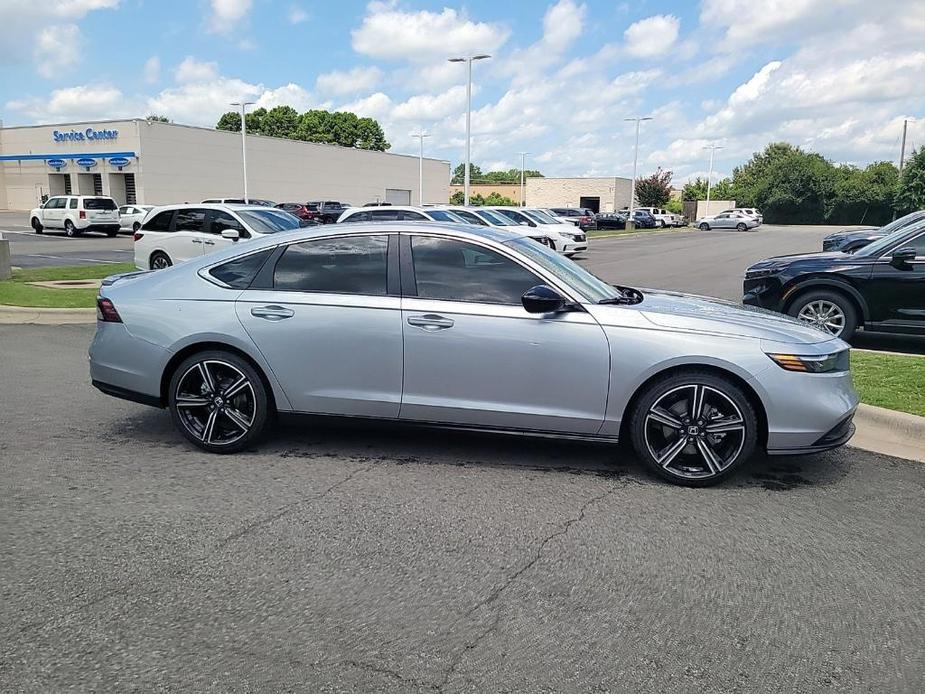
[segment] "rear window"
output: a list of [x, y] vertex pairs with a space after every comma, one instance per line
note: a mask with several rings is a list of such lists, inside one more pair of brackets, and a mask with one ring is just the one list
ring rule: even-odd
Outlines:
[[86, 210], [116, 210], [117, 206], [114, 200], [110, 198], [85, 198], [83, 202], [84, 208]]
[[169, 231], [170, 227], [171, 219], [174, 213], [173, 210], [168, 210], [157, 214], [145, 223], [142, 228], [147, 231], [159, 231], [164, 232]]
[[250, 227], [259, 233], [266, 234], [296, 229], [300, 228], [300, 220], [295, 216], [283, 211], [270, 209], [263, 210], [243, 210], [238, 213]]
[[271, 248], [233, 260], [213, 268], [209, 272], [214, 278], [236, 289], [246, 289], [253, 281], [263, 264], [272, 253], [274, 249]]

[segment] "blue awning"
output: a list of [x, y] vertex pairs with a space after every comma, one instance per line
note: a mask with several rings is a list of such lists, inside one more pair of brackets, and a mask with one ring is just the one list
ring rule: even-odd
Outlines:
[[107, 159], [119, 157], [135, 157], [136, 153], [131, 150], [126, 152], [79, 153], [67, 154], [58, 154], [60, 153], [47, 154], [0, 155], [0, 161], [23, 161], [33, 160], [70, 159], [86, 158], [99, 159]]

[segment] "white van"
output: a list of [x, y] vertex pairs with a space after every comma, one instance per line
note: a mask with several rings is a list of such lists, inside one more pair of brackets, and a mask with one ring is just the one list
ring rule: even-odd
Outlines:
[[36, 234], [42, 234], [46, 230], [63, 230], [69, 238], [88, 231], [105, 233], [108, 237], [116, 237], [121, 225], [117, 203], [111, 197], [97, 196], [65, 195], [50, 197], [41, 207], [33, 209], [30, 214], [30, 223]]

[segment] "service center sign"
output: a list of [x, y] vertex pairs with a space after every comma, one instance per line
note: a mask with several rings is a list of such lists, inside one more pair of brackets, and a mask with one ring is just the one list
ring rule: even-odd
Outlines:
[[75, 130], [65, 131], [54, 130], [52, 134], [54, 142], [90, 141], [105, 140], [116, 140], [119, 134], [117, 130], [103, 129], [96, 130], [91, 126], [82, 131]]

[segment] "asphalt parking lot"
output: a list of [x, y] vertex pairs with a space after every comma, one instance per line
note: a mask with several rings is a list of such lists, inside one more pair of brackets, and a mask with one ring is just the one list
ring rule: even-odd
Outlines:
[[299, 422], [281, 429], [258, 450], [226, 458], [196, 452], [175, 432], [166, 413], [99, 395], [87, 383], [86, 349], [94, 326], [0, 326], [3, 413], [0, 434], [0, 691], [76, 691], [551, 692], [919, 692], [925, 677], [925, 557], [925, 466], [848, 449], [810, 457], [756, 460], [721, 487], [699, 490], [671, 486], [649, 477], [622, 447]]

